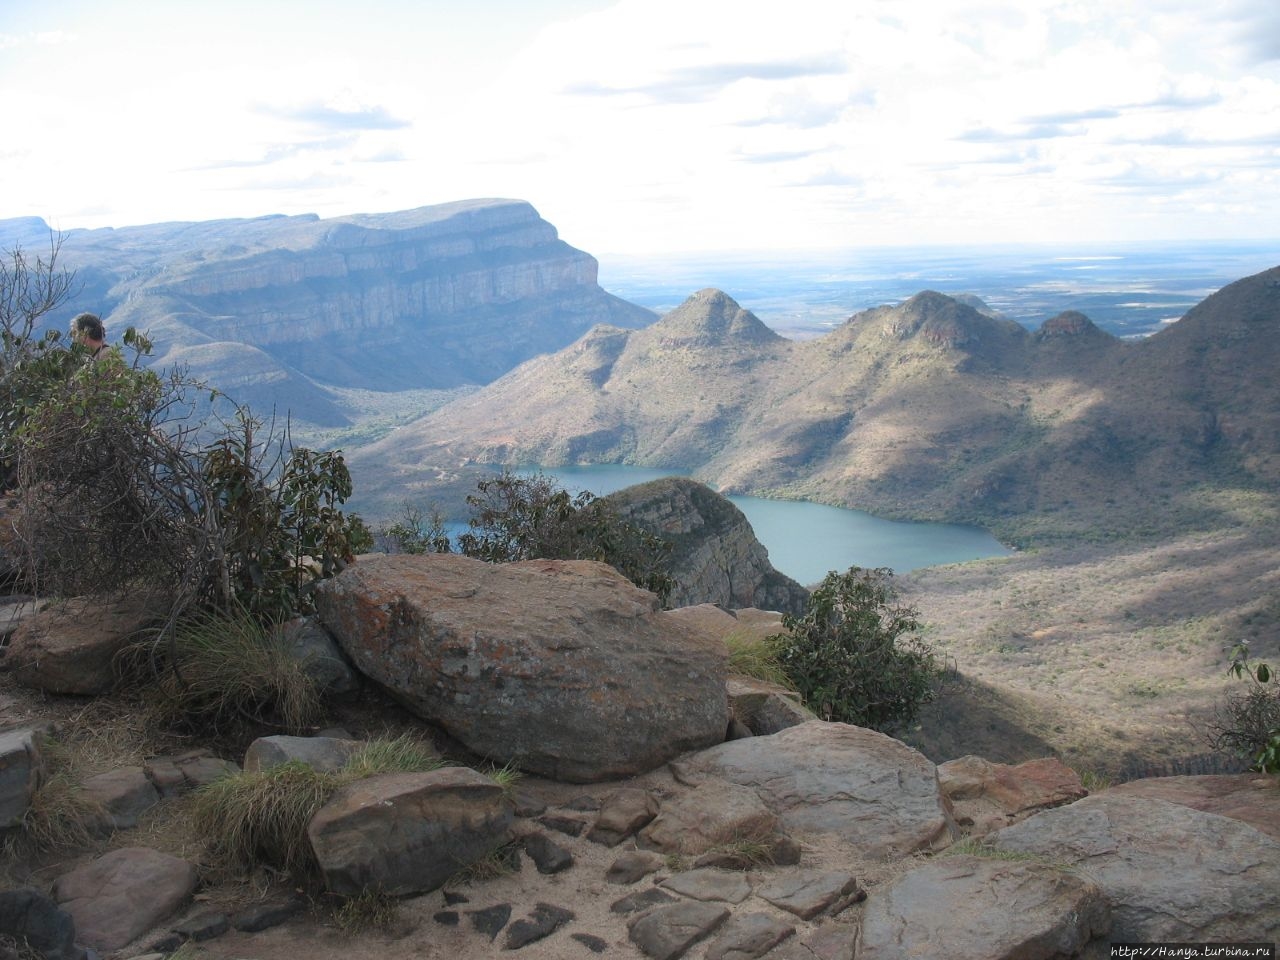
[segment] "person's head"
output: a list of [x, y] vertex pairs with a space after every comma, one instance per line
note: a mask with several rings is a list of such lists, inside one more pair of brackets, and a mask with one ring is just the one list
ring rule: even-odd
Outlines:
[[78, 315], [71, 321], [70, 330], [71, 336], [74, 342], [93, 347], [101, 346], [105, 339], [105, 328], [101, 320], [97, 315], [85, 312]]

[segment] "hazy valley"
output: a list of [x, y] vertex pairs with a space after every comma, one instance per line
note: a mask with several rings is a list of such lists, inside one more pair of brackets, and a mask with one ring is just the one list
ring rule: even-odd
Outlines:
[[[387, 516], [405, 501], [454, 510], [479, 477], [505, 464], [622, 463], [680, 471], [723, 491], [812, 500], [894, 517], [978, 524], [1022, 550], [1013, 557], [917, 571], [902, 584], [960, 674], [940, 706], [911, 736], [938, 756], [970, 752], [1011, 760], [1053, 751], [1082, 766], [1110, 772], [1204, 752], [1187, 717], [1204, 713], [1227, 686], [1225, 650], [1249, 637], [1258, 656], [1274, 658], [1280, 648], [1277, 494], [1280, 490], [1280, 267], [1249, 276], [1197, 301], [1174, 323], [1157, 296], [1144, 309], [1156, 334], [1111, 317], [1105, 326], [1069, 306], [1030, 325], [1010, 319], [1011, 297], [914, 289], [897, 302], [805, 323], [760, 319], [726, 291], [703, 288], [660, 316], [601, 289], [594, 258], [565, 244], [531, 206], [517, 201], [469, 201], [437, 208], [332, 220], [295, 217], [70, 232], [60, 253], [83, 287], [62, 313], [101, 312], [114, 340], [128, 324], [151, 331], [159, 364], [181, 363], [260, 412], [290, 413], [297, 441], [343, 447], [357, 481], [355, 507], [370, 517]], [[49, 235], [40, 221], [4, 221], [0, 241], [37, 250]], [[646, 306], [667, 306], [661, 291]]]

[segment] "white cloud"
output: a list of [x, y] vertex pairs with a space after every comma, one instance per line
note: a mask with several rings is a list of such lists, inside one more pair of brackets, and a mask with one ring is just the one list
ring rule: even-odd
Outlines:
[[[1280, 221], [1280, 62], [1276, 10], [1271, 0], [1238, 0], [1216, 8], [1188, 0], [790, 0], [558, 0], [566, 7], [492, 0], [500, 10], [439, 0], [372, 0], [361, 7], [325, 2], [175, 4], [156, 16], [154, 4], [101, 0], [58, 24], [31, 0], [17, 0], [27, 14], [1, 26], [3, 37], [59, 36], [58, 47], [0, 40], [0, 85], [15, 129], [34, 130], [29, 146], [0, 152], [0, 177], [25, 186], [23, 207], [0, 206], [0, 216], [86, 217], [84, 225], [312, 210], [323, 215], [405, 207], [472, 196], [513, 196], [531, 200], [568, 240], [593, 252], [749, 247], [818, 247], [856, 242], [971, 241], [1260, 235]], [[111, 211], [93, 220], [79, 212], [97, 207]]]

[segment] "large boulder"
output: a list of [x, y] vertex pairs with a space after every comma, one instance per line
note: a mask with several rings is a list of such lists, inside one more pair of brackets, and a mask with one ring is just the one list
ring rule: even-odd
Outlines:
[[906, 960], [919, 957], [946, 957], [952, 960], [1053, 960], [1080, 955], [1088, 942], [1109, 932], [1110, 916], [1106, 899], [1097, 885], [1062, 868], [1044, 863], [945, 855], [912, 870], [891, 883], [872, 892], [864, 909], [857, 960]]
[[26, 727], [0, 732], [0, 831], [14, 826], [22, 821], [34, 792], [40, 784], [45, 770], [41, 750], [44, 734], [42, 728]]
[[677, 765], [681, 776], [696, 777], [700, 772], [753, 788], [792, 834], [835, 834], [860, 846], [868, 857], [898, 856], [949, 843], [955, 830], [948, 804], [940, 789], [935, 766], [917, 751], [881, 733], [845, 724], [815, 720], [788, 728], [769, 736], [752, 737], [721, 744], [684, 759]]
[[417, 556], [367, 555], [319, 588], [317, 601], [320, 617], [357, 667], [421, 716], [436, 723], [476, 753], [556, 780], [587, 782], [630, 776], [655, 768], [676, 755], [722, 741], [729, 717], [725, 686], [727, 654], [723, 645], [661, 611], [657, 597], [634, 586], [608, 565], [586, 561], [530, 561], [498, 565], [449, 554]]
[[991, 835], [990, 840], [997, 849], [1034, 855], [1059, 864], [1078, 865], [1107, 894], [1113, 916], [1112, 941], [1120, 942], [1259, 942], [1280, 940], [1280, 842], [1240, 821], [1159, 800], [1103, 793], [1036, 815]]
[[175, 913], [191, 896], [197, 881], [196, 869], [191, 863], [149, 848], [122, 848], [110, 852], [58, 878], [53, 885], [54, 900], [73, 918], [79, 942], [103, 953], [116, 950]]
[[434, 890], [460, 870], [492, 854], [496, 848], [511, 839], [512, 809], [498, 783], [466, 767], [448, 767], [429, 772], [379, 775], [354, 782], [343, 788], [313, 817], [307, 832], [328, 890], [339, 895], [356, 896], [370, 888], [398, 896]]
[[152, 620], [153, 612], [145, 598], [133, 597], [115, 602], [106, 602], [92, 598], [78, 598], [51, 605], [24, 619], [15, 629], [8, 645], [5, 662], [17, 682], [31, 688], [61, 694], [95, 695], [107, 692], [116, 682], [115, 657], [124, 646], [137, 637]]

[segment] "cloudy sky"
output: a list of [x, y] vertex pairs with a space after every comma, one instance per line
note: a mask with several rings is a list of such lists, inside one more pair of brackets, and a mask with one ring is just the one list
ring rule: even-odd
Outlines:
[[1280, 237], [1280, 3], [1271, 0], [410, 0], [4, 0], [0, 5], [0, 90], [6, 129], [0, 140], [0, 218], [37, 215], [59, 229], [310, 212], [325, 216], [401, 209], [473, 197], [517, 197], [531, 201], [570, 243], [596, 254], [826, 248], [890, 244]]

